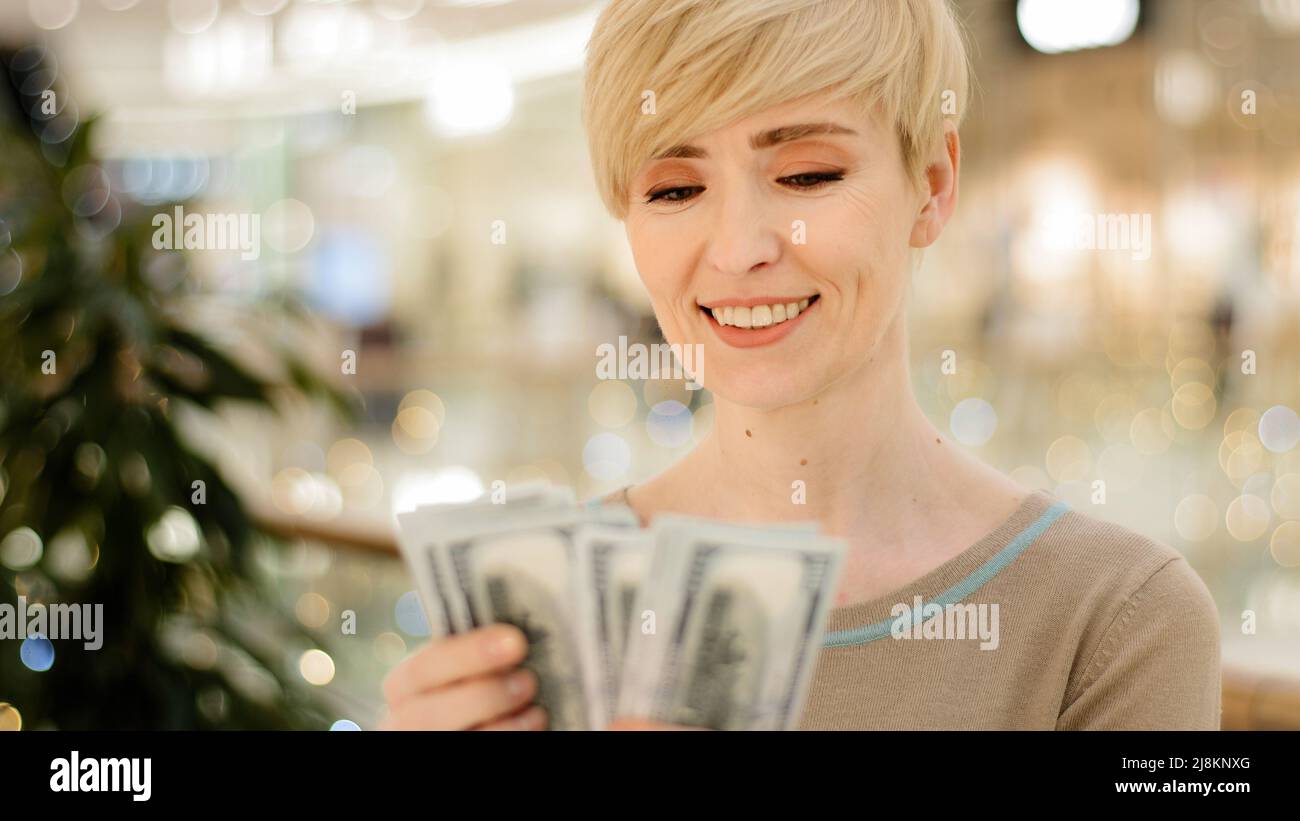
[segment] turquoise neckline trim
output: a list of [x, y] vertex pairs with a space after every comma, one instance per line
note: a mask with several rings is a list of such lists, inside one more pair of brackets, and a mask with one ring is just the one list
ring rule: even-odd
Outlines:
[[[944, 606], [957, 603], [976, 591], [992, 579], [1039, 538], [1069, 507], [1063, 502], [1058, 501], [1051, 505], [1035, 522], [1015, 536], [1009, 544], [961, 581], [926, 603]], [[858, 628], [826, 633], [823, 642], [823, 647], [829, 648], [859, 645], [890, 636], [894, 618], [889, 618]]]

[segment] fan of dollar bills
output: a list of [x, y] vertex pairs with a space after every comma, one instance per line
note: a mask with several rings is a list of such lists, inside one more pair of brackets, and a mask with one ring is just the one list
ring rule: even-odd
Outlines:
[[658, 516], [648, 529], [640, 528], [636, 515], [624, 505], [580, 506], [568, 488], [533, 483], [510, 489], [501, 499], [483, 498], [466, 504], [426, 506], [397, 516], [402, 550], [417, 583], [434, 638], [502, 622], [519, 627], [530, 647], [524, 666], [538, 676], [538, 701], [548, 712], [550, 729], [602, 729], [618, 715], [714, 729], [791, 729], [797, 724], [837, 582], [844, 543], [818, 533], [815, 523], [740, 525], [675, 515]]

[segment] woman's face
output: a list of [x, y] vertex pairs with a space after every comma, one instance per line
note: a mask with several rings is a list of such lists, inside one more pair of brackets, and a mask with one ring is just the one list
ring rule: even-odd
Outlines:
[[804, 401], [868, 362], [902, 307], [911, 245], [918, 244], [915, 223], [929, 196], [908, 183], [898, 140], [891, 128], [847, 102], [811, 97], [777, 106], [697, 138], [643, 165], [632, 181], [631, 204], [625, 225], [634, 258], [664, 335], [671, 344], [703, 344], [703, 382], [716, 395], [745, 406], [768, 409]]

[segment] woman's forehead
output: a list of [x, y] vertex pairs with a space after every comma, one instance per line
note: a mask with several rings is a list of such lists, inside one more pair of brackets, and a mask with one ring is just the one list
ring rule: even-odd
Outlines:
[[781, 144], [811, 137], [825, 137], [847, 139], [874, 134], [878, 127], [878, 119], [871, 110], [853, 101], [824, 92], [795, 100], [778, 104], [742, 117], [712, 131], [675, 143], [655, 153], [647, 162], [669, 159], [707, 159], [709, 154], [706, 144], [744, 140], [750, 149], [757, 151], [775, 147]]
[[[717, 136], [743, 134], [746, 139], [757, 140], [762, 135], [779, 130], [812, 126], [833, 126], [837, 128], [817, 128], [807, 129], [809, 137], [818, 133], [835, 134], [838, 128], [861, 135], [874, 129], [877, 124], [871, 110], [852, 100], [825, 91], [816, 94], [778, 104], [739, 118], [709, 134], [699, 135], [696, 139], [705, 140]], [[752, 145], [756, 148], [768, 147], [783, 140], [778, 139]]]

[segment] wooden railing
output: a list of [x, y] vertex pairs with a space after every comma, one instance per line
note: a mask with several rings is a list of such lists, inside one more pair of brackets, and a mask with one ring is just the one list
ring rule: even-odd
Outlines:
[[1223, 697], [1222, 730], [1300, 730], [1300, 681], [1295, 677], [1257, 673], [1237, 666], [1225, 666], [1222, 673]]
[[[1222, 730], [1300, 730], [1300, 678], [1260, 673], [1239, 666], [1225, 665], [1222, 674]], [[344, 524], [333, 522], [325, 523], [299, 517], [292, 517], [270, 510], [256, 510], [252, 514], [265, 531], [286, 539], [302, 539], [319, 542], [344, 549], [372, 553], [380, 557], [399, 558], [400, 554], [394, 536], [385, 524]]]

